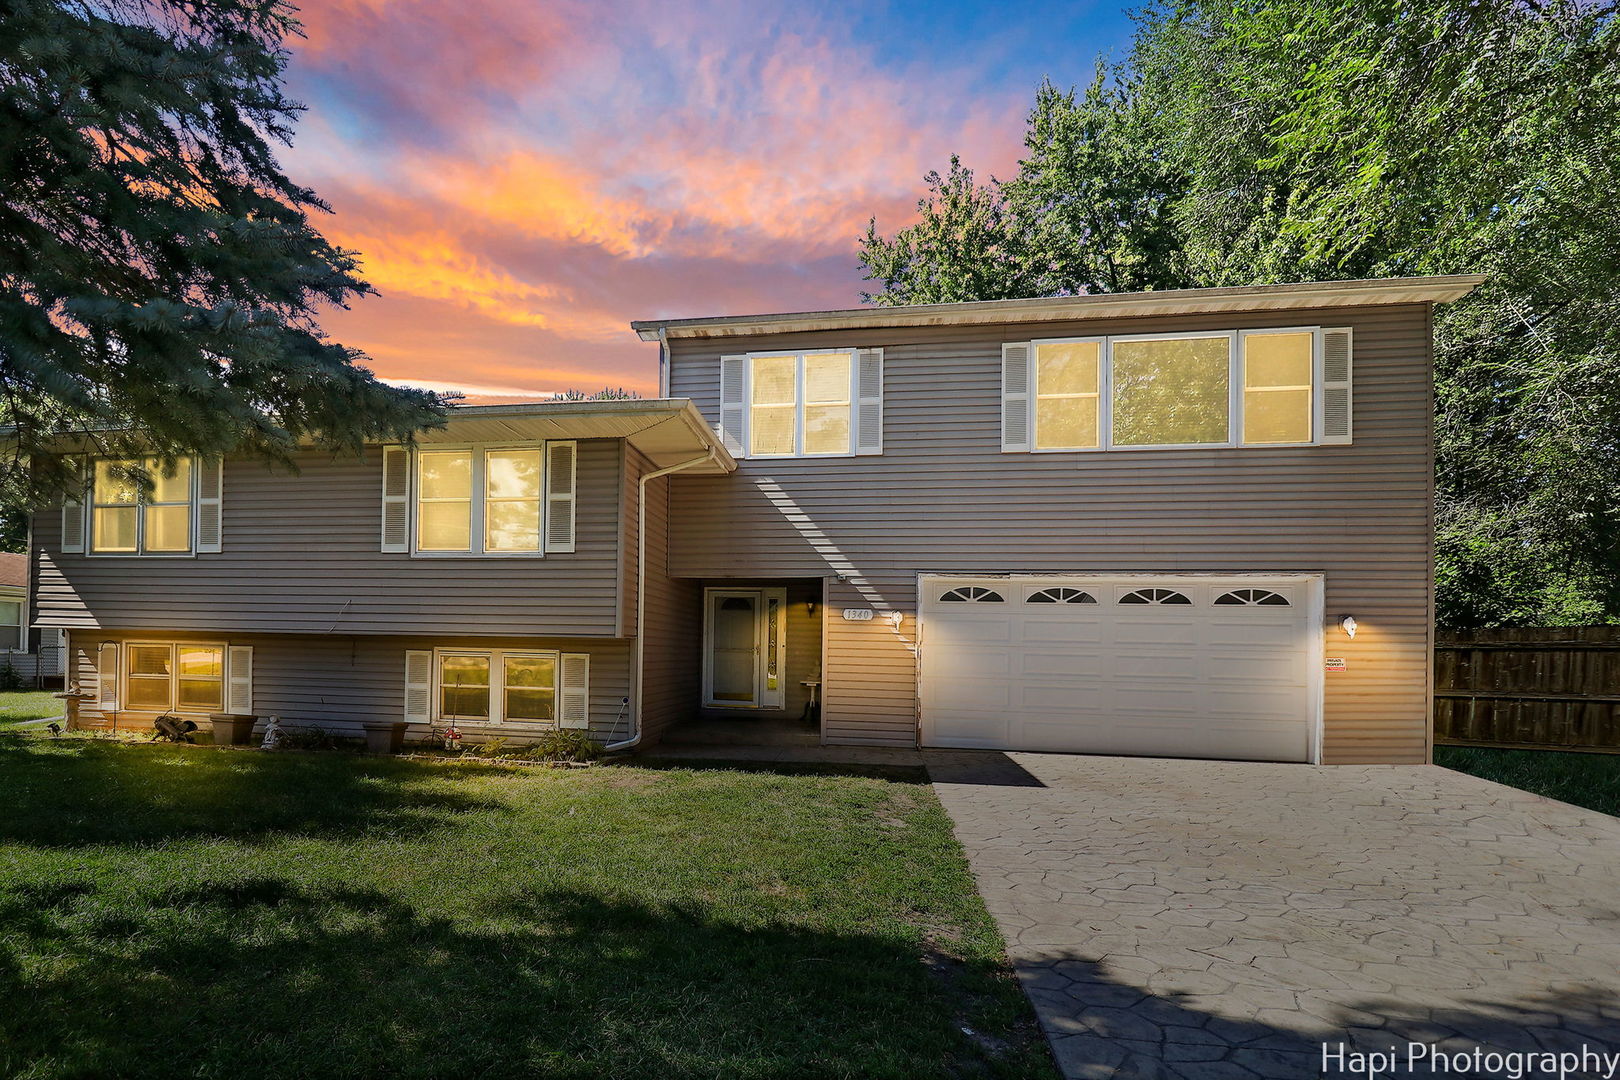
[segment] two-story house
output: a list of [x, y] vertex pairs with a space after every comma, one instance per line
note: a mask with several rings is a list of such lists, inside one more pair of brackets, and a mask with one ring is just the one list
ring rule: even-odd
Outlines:
[[34, 625], [67, 630], [86, 723], [145, 727], [158, 712], [243, 712], [348, 730], [363, 720], [397, 720], [521, 738], [556, 727], [584, 729], [610, 746], [650, 745], [683, 719], [817, 715], [823, 742], [1338, 762], [1414, 762], [1428, 759], [1432, 614], [1431, 306], [1467, 294], [1476, 276], [1343, 282], [636, 322], [633, 327], [659, 350], [659, 399], [455, 408], [446, 427], [351, 460], [310, 450], [291, 474], [251, 461], [188, 461], [144, 491], [115, 462], [87, 460], [83, 499], [35, 518], [32, 575]]

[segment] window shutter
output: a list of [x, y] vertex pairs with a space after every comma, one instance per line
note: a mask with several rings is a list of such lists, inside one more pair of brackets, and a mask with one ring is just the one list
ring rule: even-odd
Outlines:
[[863, 349], [857, 351], [857, 438], [856, 453], [860, 455], [875, 455], [882, 453], [883, 417], [883, 351], [879, 349]]
[[1033, 350], [1029, 342], [1003, 344], [1002, 349], [1002, 452], [1025, 452], [1031, 449], [1030, 417], [1031, 411], [1031, 358]]
[[382, 451], [383, 470], [382, 491], [381, 550], [385, 553], [403, 553], [409, 550], [410, 513], [409, 502], [409, 478], [410, 456], [408, 449], [402, 446], [387, 446]]
[[405, 654], [405, 678], [404, 719], [406, 723], [424, 725], [432, 721], [432, 690], [433, 656], [431, 651], [407, 650]]
[[740, 355], [720, 357], [720, 418], [719, 433], [726, 450], [736, 457], [745, 456], [745, 429], [747, 373], [747, 357]]
[[550, 553], [569, 553], [575, 550], [576, 522], [577, 442], [546, 442], [546, 487], [545, 552]]
[[589, 729], [589, 655], [564, 653], [560, 656], [559, 675], [559, 721], [562, 728]]
[[84, 458], [75, 458], [71, 467], [77, 482], [63, 497], [60, 544], [60, 550], [64, 553], [83, 553], [85, 549], [86, 510], [84, 498], [88, 480]]
[[118, 707], [118, 644], [107, 642], [98, 645], [96, 670], [97, 678], [97, 708], [103, 713], [115, 711]]
[[249, 646], [229, 646], [227, 658], [228, 684], [225, 705], [225, 712], [240, 715], [253, 715], [253, 648]]
[[198, 460], [197, 552], [202, 553], [220, 553], [222, 549], [222, 503], [223, 461], [217, 457]]
[[1352, 440], [1352, 334], [1351, 328], [1335, 328], [1322, 330], [1322, 344], [1321, 421], [1318, 442], [1325, 444], [1349, 444]]

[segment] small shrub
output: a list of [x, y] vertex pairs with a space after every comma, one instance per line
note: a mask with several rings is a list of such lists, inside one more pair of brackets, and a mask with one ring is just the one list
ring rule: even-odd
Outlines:
[[280, 747], [284, 749], [299, 750], [332, 750], [340, 748], [345, 742], [322, 727], [310, 725], [311, 726], [286, 727], [281, 730]]
[[471, 749], [474, 754], [485, 756], [497, 756], [501, 754], [507, 743], [506, 738], [493, 737], [473, 745]]
[[0, 691], [15, 691], [27, 688], [27, 682], [21, 674], [16, 670], [8, 657], [0, 668]]
[[545, 732], [537, 737], [532, 743], [513, 752], [510, 756], [524, 760], [537, 761], [584, 762], [593, 760], [601, 755], [601, 748], [581, 730]]

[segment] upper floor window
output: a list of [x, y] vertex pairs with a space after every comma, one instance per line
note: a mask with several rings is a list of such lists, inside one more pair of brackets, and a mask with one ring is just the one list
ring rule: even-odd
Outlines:
[[402, 447], [384, 448], [382, 550], [427, 555], [532, 555], [573, 550], [576, 443], [572, 441], [513, 446], [422, 447], [413, 451]]
[[156, 457], [76, 459], [82, 484], [63, 499], [59, 542], [61, 552], [113, 556], [176, 556], [223, 551], [223, 464], [219, 458], [181, 458], [168, 465]]
[[1012, 343], [1003, 347], [1003, 451], [1054, 451], [1303, 445], [1350, 442], [1350, 331], [1309, 327], [1202, 333], [1119, 336]]
[[852, 386], [853, 356], [847, 351], [780, 356], [755, 356], [750, 359], [749, 455], [754, 456], [791, 456], [846, 455], [851, 452]]
[[119, 554], [189, 554], [193, 549], [193, 521], [196, 495], [192, 459], [183, 458], [166, 467], [158, 458], [141, 459], [100, 459], [94, 463], [91, 491], [91, 550], [96, 553]]
[[730, 452], [746, 457], [829, 457], [881, 453], [883, 381], [881, 349], [844, 349], [728, 356], [721, 359], [721, 434]]

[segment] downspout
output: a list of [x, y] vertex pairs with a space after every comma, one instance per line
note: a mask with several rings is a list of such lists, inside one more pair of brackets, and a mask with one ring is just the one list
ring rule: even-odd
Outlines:
[[718, 447], [712, 444], [707, 453], [703, 456], [642, 475], [639, 479], [638, 502], [638, 536], [636, 596], [636, 631], [632, 669], [632, 688], [633, 702], [630, 737], [620, 742], [608, 744], [603, 748], [608, 752], [632, 749], [638, 745], [642, 737], [642, 693], [645, 628], [646, 528], [646, 500], [647, 484], [652, 480], [715, 461]]

